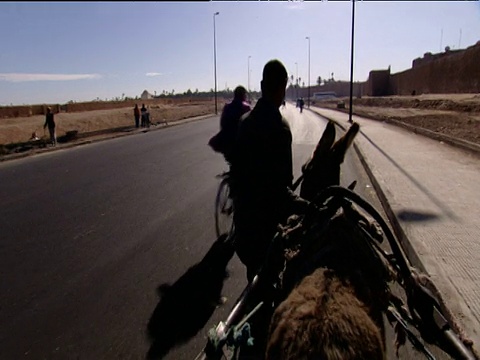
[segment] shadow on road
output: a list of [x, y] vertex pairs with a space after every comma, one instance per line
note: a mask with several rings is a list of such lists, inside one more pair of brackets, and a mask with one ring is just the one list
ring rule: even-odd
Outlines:
[[397, 213], [397, 217], [401, 220], [404, 221], [413, 222], [428, 221], [435, 220], [439, 219], [439, 216], [433, 213], [423, 212], [412, 210], [402, 210]]
[[220, 303], [224, 280], [227, 276], [227, 265], [234, 254], [234, 250], [231, 244], [225, 242], [226, 236], [222, 236], [217, 239], [201, 261], [188, 269], [173, 285], [163, 284], [159, 286], [158, 291], [161, 298], [150, 319], [147, 328], [147, 332], [151, 346], [145, 358], [150, 359], [161, 359], [174, 347], [185, 342], [197, 334], [204, 326]]
[[[442, 200], [437, 198], [430, 190], [423, 185], [417, 180], [409, 173], [403, 168], [377, 144], [361, 130], [360, 131], [361, 135], [398, 169], [401, 173], [405, 176], [421, 191], [434, 203], [441, 209], [442, 209], [449, 218], [453, 220], [458, 220], [457, 216], [454, 213]], [[424, 165], [427, 166], [427, 164]]]

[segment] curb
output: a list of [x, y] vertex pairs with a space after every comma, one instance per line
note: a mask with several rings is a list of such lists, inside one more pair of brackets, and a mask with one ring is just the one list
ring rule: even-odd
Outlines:
[[[419, 255], [415, 250], [411, 242], [406, 235], [397, 218], [389, 202], [387, 197], [380, 184], [374, 175], [367, 161], [365, 156], [357, 144], [353, 142], [353, 147], [375, 190], [389, 221], [392, 228], [411, 264], [423, 272], [428, 273], [425, 266], [421, 260]], [[317, 115], [333, 122], [344, 131], [348, 131], [346, 127], [337, 121], [326, 116], [313, 112]]]
[[[472, 142], [461, 139], [456, 138], [440, 133], [430, 130], [405, 123], [399, 120], [391, 119], [382, 119], [374, 118], [359, 114], [353, 111], [353, 115], [370, 120], [383, 122], [391, 124], [405, 129], [432, 139], [443, 142], [448, 144], [473, 153], [476, 155], [480, 155], [480, 145]], [[329, 110], [338, 111], [345, 114], [349, 112], [331, 108], [324, 108], [317, 106], [313, 106], [321, 109], [325, 109]]]
[[394, 232], [411, 264], [423, 272], [428, 274], [424, 265], [414, 248], [411, 242], [406, 235], [397, 218], [389, 202], [385, 193], [377, 180], [368, 164], [365, 156], [360, 149], [358, 145], [354, 143], [353, 146], [376, 192], [392, 227]]
[[[394, 212], [382, 187], [371, 169], [365, 156], [358, 145], [354, 141], [353, 146], [359, 158], [361, 163], [367, 174], [375, 190], [392, 228], [395, 235], [399, 241], [401, 246], [411, 265], [418, 269], [429, 276], [431, 276], [427, 269], [404, 230]], [[472, 334], [473, 336], [471, 325], [464, 322], [460, 324], [458, 316], [452, 315], [451, 319], [459, 328], [461, 333], [465, 335], [467, 339], [471, 339]], [[452, 292], [462, 300], [462, 304], [458, 305], [465, 311], [468, 307], [454, 285], [449, 279], [444, 285]], [[337, 121], [328, 117], [312, 111], [314, 113], [318, 116], [333, 122], [337, 126], [346, 132], [346, 127]], [[476, 343], [475, 340], [472, 349], [476, 357], [478, 356]], [[448, 306], [446, 310], [451, 314], [451, 306]], [[442, 300], [447, 301], [445, 297]]]
[[[55, 147], [50, 147], [38, 149], [31, 151], [27, 151], [20, 153], [16, 153], [0, 156], [0, 163], [32, 156], [55, 151], [62, 150], [103, 141], [134, 134], [145, 133], [152, 131], [162, 130], [163, 129], [205, 119], [217, 115], [213, 114], [208, 114], [179, 120], [169, 123], [159, 123], [163, 125], [153, 127], [146, 129], [137, 130], [134, 128], [130, 130], [124, 130], [120, 132], [116, 132], [112, 129], [100, 130], [98, 132], [100, 136], [102, 132], [107, 133], [111, 132], [111, 136], [109, 136], [93, 139], [89, 139], [86, 136], [85, 140], [78, 140], [78, 142], [72, 143], [67, 143], [67, 144]], [[125, 127], [121, 127], [122, 129], [126, 129]]]
[[473, 152], [476, 154], [480, 154], [480, 145], [461, 139], [456, 138], [443, 134], [419, 127], [414, 126], [397, 120], [392, 119], [382, 120], [384, 121], [397, 126], [402, 127], [413, 132], [439, 141], [444, 142], [456, 147], [469, 151]]

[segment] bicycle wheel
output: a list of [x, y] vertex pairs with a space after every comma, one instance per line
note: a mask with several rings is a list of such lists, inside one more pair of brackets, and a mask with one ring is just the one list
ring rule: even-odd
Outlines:
[[229, 184], [228, 179], [224, 178], [220, 183], [216, 198], [215, 205], [215, 220], [216, 232], [217, 238], [224, 234], [230, 234], [233, 228], [233, 201], [230, 195], [230, 188]]

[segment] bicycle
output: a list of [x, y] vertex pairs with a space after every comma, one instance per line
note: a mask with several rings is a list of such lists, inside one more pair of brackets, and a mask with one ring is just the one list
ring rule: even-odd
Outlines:
[[228, 234], [228, 237], [233, 237], [234, 232], [234, 228], [233, 215], [234, 211], [233, 200], [231, 196], [230, 178], [230, 174], [228, 171], [216, 176], [221, 179], [218, 189], [215, 201], [215, 226], [217, 238], [225, 234]]
[[[229, 171], [227, 171], [215, 177], [221, 179], [217, 192], [215, 202], [215, 229], [217, 238], [227, 233], [229, 238], [233, 238], [234, 232], [234, 220], [233, 222], [234, 207], [233, 200], [231, 196], [231, 175]], [[293, 192], [298, 187], [303, 179], [303, 175], [301, 175], [292, 186]]]

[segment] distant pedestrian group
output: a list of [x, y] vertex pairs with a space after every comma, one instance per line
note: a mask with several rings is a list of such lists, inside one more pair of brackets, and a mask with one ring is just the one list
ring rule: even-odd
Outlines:
[[151, 122], [150, 113], [148, 109], [145, 105], [146, 104], [142, 104], [142, 108], [141, 106], [140, 110], [137, 104], [135, 104], [134, 111], [135, 126], [136, 128], [141, 127], [145, 127], [149, 128]]
[[149, 128], [151, 119], [150, 118], [150, 112], [146, 106], [145, 108], [145, 104], [142, 104], [142, 108], [138, 110], [138, 106], [136, 103], [133, 109], [133, 114], [135, 118], [135, 127], [139, 128], [139, 121], [140, 123], [140, 127], [144, 127]]

